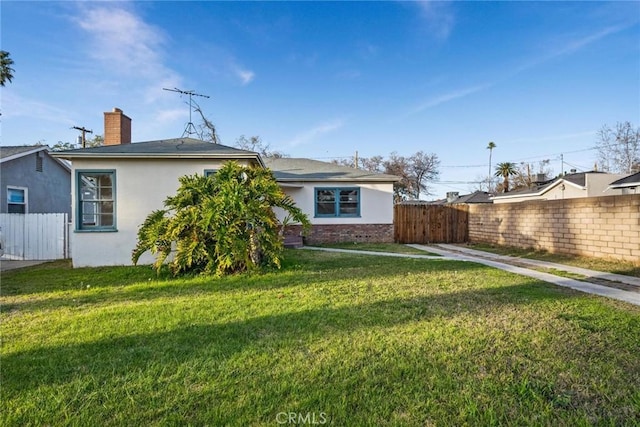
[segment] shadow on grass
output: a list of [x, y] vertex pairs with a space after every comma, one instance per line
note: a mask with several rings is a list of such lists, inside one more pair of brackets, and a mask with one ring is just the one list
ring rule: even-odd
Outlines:
[[[401, 276], [408, 273], [443, 273], [463, 272], [471, 270], [488, 270], [492, 268], [479, 264], [459, 261], [381, 258], [372, 266], [369, 261], [364, 265], [358, 265], [358, 258], [365, 255], [330, 254], [325, 263], [317, 259], [311, 264], [299, 264], [300, 259], [285, 262], [282, 269], [276, 272], [261, 274], [244, 274], [220, 278], [201, 276], [186, 278], [150, 278], [144, 270], [141, 275], [139, 269], [151, 267], [115, 267], [98, 269], [58, 270], [59, 280], [69, 283], [63, 287], [45, 286], [48, 292], [59, 290], [73, 292], [46, 298], [2, 303], [3, 312], [19, 311], [24, 312], [132, 301], [150, 301], [161, 298], [236, 292], [265, 291], [312, 284], [316, 286], [331, 282], [348, 279], [355, 282], [371, 278], [380, 279]], [[46, 291], [34, 292], [17, 292], [23, 287], [17, 283], [9, 287], [14, 291], [7, 294], [3, 288], [3, 296], [38, 294]], [[86, 274], [93, 270], [102, 270], [94, 274]]]
[[550, 299], [574, 298], [578, 293], [524, 282], [505, 287], [467, 290], [412, 298], [400, 298], [335, 308], [319, 308], [296, 312], [288, 312], [255, 317], [245, 320], [220, 324], [190, 325], [162, 331], [103, 339], [94, 342], [44, 347], [3, 356], [3, 395], [12, 395], [34, 389], [42, 385], [56, 385], [86, 377], [100, 382], [131, 371], [145, 370], [158, 364], [171, 368], [194, 359], [207, 358], [223, 361], [250, 346], [281, 349], [299, 347], [302, 340], [320, 339], [335, 334], [351, 333], [368, 328], [392, 327], [410, 322], [426, 321], [436, 317], [446, 318], [466, 314], [482, 315], [493, 312], [505, 304], [526, 305]]

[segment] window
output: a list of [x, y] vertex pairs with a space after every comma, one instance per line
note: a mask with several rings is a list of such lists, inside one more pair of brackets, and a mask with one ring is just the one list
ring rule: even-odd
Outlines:
[[315, 217], [360, 217], [360, 188], [315, 188]]
[[7, 187], [7, 213], [18, 213], [23, 214], [28, 213], [27, 204], [28, 191], [27, 188], [19, 187]]
[[215, 175], [217, 173], [217, 169], [206, 169], [204, 172], [204, 176], [207, 177]]
[[76, 228], [79, 230], [115, 230], [115, 171], [77, 171], [77, 176], [78, 194], [77, 201], [78, 207], [77, 224]]

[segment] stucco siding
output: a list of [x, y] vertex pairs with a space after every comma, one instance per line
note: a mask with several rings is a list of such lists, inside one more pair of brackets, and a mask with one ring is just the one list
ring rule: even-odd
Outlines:
[[[301, 184], [303, 188], [296, 188], [284, 187], [284, 191], [291, 197], [299, 208], [306, 214], [313, 225], [350, 224], [393, 224], [393, 183], [387, 183], [337, 182], [335, 183], [325, 182], [307, 183]], [[335, 188], [356, 187], [360, 188], [360, 217], [315, 217], [315, 191], [316, 187], [327, 188]], [[283, 213], [278, 210], [277, 215], [282, 221]]]
[[29, 213], [71, 213], [71, 202], [70, 185], [71, 179], [69, 171], [45, 152], [41, 150], [42, 162], [42, 172], [36, 170], [36, 153], [31, 154], [3, 163], [0, 178], [0, 185], [2, 193], [0, 197], [0, 212], [7, 213], [7, 187], [20, 187], [28, 189], [27, 208]]
[[[123, 159], [116, 162], [107, 160], [75, 159], [73, 163], [72, 186], [73, 206], [76, 206], [76, 170], [115, 170], [116, 194], [116, 231], [73, 231], [71, 238], [71, 246], [74, 267], [110, 265], [131, 265], [131, 253], [136, 244], [138, 228], [151, 211], [164, 208], [163, 203], [167, 196], [174, 195], [179, 187], [179, 177], [196, 173], [203, 174], [205, 170], [217, 169], [224, 163], [218, 160], [168, 159], [159, 160], [145, 159]], [[153, 263], [153, 257], [146, 253], [139, 261], [143, 264]], [[78, 229], [75, 221], [73, 229]]]

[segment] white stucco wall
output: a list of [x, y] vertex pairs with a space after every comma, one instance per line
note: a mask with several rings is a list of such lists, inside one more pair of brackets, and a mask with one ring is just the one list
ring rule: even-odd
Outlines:
[[[70, 240], [74, 267], [116, 265], [131, 265], [131, 253], [136, 244], [138, 228], [152, 211], [163, 208], [163, 203], [166, 197], [175, 194], [179, 186], [178, 177], [197, 173], [202, 175], [206, 169], [217, 169], [223, 164], [220, 160], [204, 159], [170, 159], [162, 160], [140, 159], [104, 160], [74, 159], [72, 173], [72, 205], [74, 209], [74, 221], [77, 221], [75, 210], [77, 193], [76, 188], [76, 170], [116, 170], [116, 223], [117, 231], [73, 231]], [[154, 258], [149, 254], [145, 254], [138, 263], [151, 264]], [[77, 228], [74, 222], [73, 229]]]
[[[312, 224], [317, 225], [340, 224], [393, 224], [393, 183], [387, 183], [337, 182], [335, 183], [321, 182], [307, 183], [286, 183], [292, 185], [301, 185], [302, 188], [283, 187], [284, 192], [293, 198], [296, 204], [308, 217]], [[316, 187], [331, 188], [356, 187], [360, 188], [360, 217], [315, 217], [315, 194], [314, 190]], [[279, 219], [283, 220], [283, 211], [275, 211]]]

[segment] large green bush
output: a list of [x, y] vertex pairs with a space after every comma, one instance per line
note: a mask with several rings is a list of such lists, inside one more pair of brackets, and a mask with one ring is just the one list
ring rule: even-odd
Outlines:
[[181, 177], [177, 194], [164, 200], [165, 209], [153, 211], [139, 228], [137, 245], [132, 254], [133, 264], [137, 263], [141, 255], [148, 251], [156, 256], [154, 267], [158, 272], [169, 258], [169, 266], [174, 274], [193, 272], [215, 273], [220, 275], [238, 272], [259, 267], [279, 267], [283, 248], [283, 240], [280, 232], [283, 226], [278, 220], [273, 210], [274, 206], [283, 209], [293, 223], [301, 223], [306, 230], [310, 224], [306, 216], [280, 188], [270, 170], [256, 167], [244, 167], [230, 160], [212, 176], [193, 175]]

